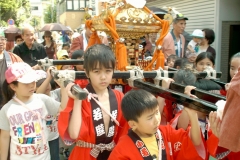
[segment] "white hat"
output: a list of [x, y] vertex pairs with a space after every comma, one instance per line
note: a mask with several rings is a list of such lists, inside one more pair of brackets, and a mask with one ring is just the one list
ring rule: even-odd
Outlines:
[[45, 71], [41, 70], [35, 70], [35, 71], [37, 75], [36, 80], [38, 81], [42, 79], [47, 78], [47, 73]]
[[17, 81], [26, 84], [31, 83], [35, 81], [36, 83], [37, 79], [37, 76], [35, 70], [32, 69], [27, 63], [21, 62], [17, 63], [15, 62], [9, 67], [5, 73], [5, 77], [8, 83], [12, 83], [13, 81]]
[[196, 31], [195, 29], [191, 35], [192, 37], [203, 38], [204, 38], [203, 31], [199, 29], [196, 29]]

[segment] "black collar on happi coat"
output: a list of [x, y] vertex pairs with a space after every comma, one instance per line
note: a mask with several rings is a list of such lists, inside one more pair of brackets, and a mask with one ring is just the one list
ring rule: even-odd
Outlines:
[[[140, 154], [144, 160], [157, 160], [157, 159], [156, 155], [151, 155], [149, 151], [144, 143], [141, 139], [136, 133], [131, 130], [133, 129], [129, 129], [128, 134], [128, 135], [132, 140], [138, 150]], [[162, 160], [167, 160], [166, 155], [166, 150], [164, 145], [163, 138], [161, 139], [162, 151]], [[156, 132], [155, 134], [156, 140], [157, 141], [157, 145], [159, 145], [159, 136]]]
[[[92, 111], [92, 119], [94, 127], [95, 133], [95, 138], [96, 144], [101, 144], [99, 143], [107, 144], [112, 142], [114, 136], [115, 130], [115, 125], [114, 120], [113, 122], [110, 118], [108, 132], [106, 135], [105, 130], [105, 126], [104, 124], [102, 111], [100, 107], [94, 100], [90, 100]], [[117, 117], [118, 111], [118, 103], [115, 94], [112, 90], [112, 89], [108, 87], [109, 96], [110, 108], [110, 112], [116, 120]], [[104, 151], [100, 153], [97, 159], [102, 159], [108, 157], [110, 153], [110, 151]], [[89, 92], [89, 93], [96, 94], [91, 84], [88, 84], [86, 88]], [[98, 99], [97, 97], [96, 99]]]

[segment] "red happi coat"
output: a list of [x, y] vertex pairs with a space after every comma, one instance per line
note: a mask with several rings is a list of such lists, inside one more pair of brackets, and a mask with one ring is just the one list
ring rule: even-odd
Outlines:
[[[79, 135], [77, 139], [76, 140], [72, 140], [69, 135], [68, 131], [68, 127], [71, 115], [71, 112], [73, 108], [73, 99], [70, 98], [67, 105], [66, 109], [60, 113], [58, 123], [59, 134], [65, 143], [72, 144], [77, 141], [80, 140], [84, 141], [89, 143], [96, 144], [96, 139], [95, 126], [93, 122], [93, 112], [91, 103], [86, 100], [82, 100], [82, 122]], [[121, 136], [127, 134], [129, 127], [126, 121], [123, 117], [120, 106], [123, 95], [121, 92], [115, 90], [111, 90], [114, 92], [115, 98], [116, 96], [118, 107], [117, 105], [118, 110], [116, 119], [120, 124], [120, 126], [115, 125], [115, 130], [114, 134], [113, 139], [116, 144]], [[84, 148], [76, 146], [75, 146], [70, 155], [69, 160], [94, 160], [97, 159], [90, 155], [91, 148]], [[110, 107], [112, 107], [111, 104]]]
[[[160, 126], [159, 128], [161, 132], [163, 139], [167, 157], [167, 160], [203, 160], [199, 156], [190, 138], [189, 137], [189, 131], [185, 131], [182, 129], [177, 130], [173, 129], [170, 125], [165, 125], [167, 126]], [[109, 160], [142, 160], [143, 158], [140, 153], [136, 146], [128, 135], [124, 135], [126, 136], [121, 137], [117, 145], [114, 149], [110, 155]]]
[[[224, 148], [218, 146], [219, 139], [214, 135], [214, 133], [213, 135], [211, 130], [209, 130], [208, 133], [208, 137], [207, 141], [203, 141], [204, 143], [205, 148], [206, 146], [206, 151], [207, 151], [205, 160], [207, 160], [209, 159], [209, 155], [213, 156], [211, 157], [216, 157], [216, 154], [222, 153], [228, 150]], [[224, 158], [220, 160], [236, 160], [240, 159], [240, 152], [230, 152], [230, 154], [229, 154]], [[182, 112], [179, 112], [170, 123], [170, 125], [174, 128], [176, 128], [178, 119]]]
[[[207, 160], [209, 159], [209, 154], [207, 149], [207, 145], [205, 140], [202, 134], [201, 133], [202, 137], [202, 143], [201, 145], [197, 147], [197, 151], [200, 157], [202, 157], [202, 159]], [[183, 111], [179, 111], [175, 116], [170, 122], [169, 124], [172, 128], [177, 129], [178, 120], [182, 112]], [[188, 128], [191, 126], [190, 123]], [[208, 136], [209, 138], [209, 135]]]
[[222, 90], [221, 88], [220, 93], [222, 96], [226, 96], [227, 95], [227, 91], [223, 89]]
[[87, 79], [76, 79], [75, 82], [77, 84], [82, 88], [85, 88], [89, 83]]
[[[211, 129], [208, 134], [209, 134], [209, 138], [206, 143], [207, 143], [207, 147], [209, 154], [213, 157], [217, 156], [215, 155], [221, 153], [222, 153], [228, 150], [224, 148], [218, 146], [219, 139], [213, 134], [212, 133]], [[240, 159], [240, 152], [230, 152], [227, 156], [220, 160], [236, 160]]]

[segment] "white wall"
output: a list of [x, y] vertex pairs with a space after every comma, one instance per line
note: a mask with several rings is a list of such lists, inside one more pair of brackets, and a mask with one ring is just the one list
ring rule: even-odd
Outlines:
[[38, 10], [31, 10], [31, 15], [36, 16], [37, 16], [41, 17], [43, 14], [43, 10], [42, 3], [40, 2], [31, 2], [30, 5], [32, 7], [38, 7]]
[[240, 21], [240, 0], [216, 0], [216, 4], [217, 8], [216, 13], [216, 18], [217, 20], [215, 25], [216, 27], [216, 35], [215, 46], [217, 54], [219, 54], [219, 56], [217, 56], [216, 67], [219, 71], [220, 70], [220, 66], [221, 56], [220, 57], [221, 52], [222, 34], [222, 22], [225, 21]]
[[186, 31], [191, 34], [193, 30], [197, 29], [210, 28], [215, 30], [215, 6], [215, 2], [216, 0], [170, 0], [157, 0], [155, 1], [151, 1], [147, 3], [147, 7], [149, 7], [153, 6], [161, 8], [165, 6], [170, 7], [175, 7], [177, 11], [181, 13], [190, 19], [187, 22]]

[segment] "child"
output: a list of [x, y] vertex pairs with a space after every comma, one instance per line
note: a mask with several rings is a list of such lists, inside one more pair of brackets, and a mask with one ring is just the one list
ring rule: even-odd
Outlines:
[[180, 69], [187, 69], [192, 70], [194, 65], [192, 64], [194, 63], [189, 62], [188, 59], [184, 58], [180, 58], [176, 59], [176, 61], [174, 63], [174, 64], [173, 68]]
[[66, 50], [68, 54], [70, 51], [70, 44], [68, 43], [64, 43], [62, 46], [62, 50]]
[[199, 45], [204, 37], [203, 32], [201, 30], [197, 29], [195, 30], [194, 30], [191, 36], [194, 38], [188, 43], [188, 44], [187, 48], [190, 53], [186, 56], [188, 57], [191, 53], [198, 53], [199, 49]]
[[[69, 60], [68, 55], [68, 53], [64, 50], [60, 50], [62, 51], [58, 51], [57, 56], [59, 61], [60, 60]], [[56, 66], [57, 70], [72, 70], [73, 69], [71, 65], [58, 65]]]
[[[34, 94], [35, 89], [36, 85], [36, 73], [28, 64], [24, 63], [14, 63], [9, 67], [5, 73], [6, 79], [3, 86], [3, 92], [6, 102], [0, 112], [1, 146], [1, 159], [6, 160], [8, 155], [9, 145], [10, 143], [10, 159], [24, 160], [28, 159], [45, 160], [50, 160], [49, 147], [47, 142], [48, 138], [46, 131], [47, 130], [45, 118], [47, 114], [56, 115], [59, 111], [60, 103], [49, 97], [45, 95], [41, 94]], [[62, 101], [60, 110], [64, 107], [66, 103], [66, 99]], [[66, 91], [62, 92], [66, 94]]]
[[[84, 60], [83, 57], [84, 53], [83, 50], [77, 50], [73, 52], [72, 55], [71, 59]], [[83, 66], [84, 65], [75, 65], [74, 68], [75, 71], [84, 71]]]
[[[84, 54], [83, 50], [77, 50], [73, 52], [72, 55], [72, 59], [84, 60], [83, 56]], [[87, 79], [76, 79], [75, 82], [76, 83], [82, 88], [85, 88], [89, 82], [88, 81]], [[73, 66], [75, 71], [84, 71], [83, 65], [76, 65], [74, 66]]]
[[189, 69], [181, 69], [179, 70], [175, 73], [174, 78], [173, 78], [176, 83], [187, 85], [194, 85], [196, 81], [196, 77], [193, 72]]
[[175, 61], [179, 58], [175, 55], [170, 55], [167, 59], [167, 66], [173, 68], [174, 66]]
[[200, 48], [200, 43], [201, 43], [204, 37], [203, 32], [203, 31], [196, 29], [198, 30], [194, 30], [193, 34], [190, 36], [193, 36], [193, 40], [191, 40], [188, 44], [186, 52], [186, 58], [188, 58], [188, 61], [192, 63], [194, 63], [196, 59], [196, 58], [200, 51], [199, 46]]
[[230, 62], [230, 75], [231, 79], [232, 79], [234, 75], [238, 72], [238, 68], [240, 67], [240, 52], [239, 52], [235, 54], [231, 57]]
[[[84, 68], [87, 76], [88, 76], [90, 84], [86, 88], [89, 93], [88, 99], [80, 100], [70, 98], [66, 109], [60, 113], [59, 120], [59, 125], [58, 127], [60, 135], [66, 144], [70, 145], [76, 142], [76, 145], [72, 151], [69, 158], [71, 160], [81, 159], [82, 160], [91, 160], [102, 159], [106, 160], [114, 146], [118, 141], [119, 137], [127, 133], [128, 126], [122, 115], [120, 105], [123, 94], [119, 91], [110, 89], [109, 85], [111, 82], [115, 65], [115, 58], [113, 53], [108, 46], [101, 44], [99, 45], [95, 45], [87, 49], [86, 53], [84, 55]], [[109, 112], [111, 113], [111, 118], [109, 113]]]
[[[215, 62], [214, 58], [212, 54], [213, 53], [207, 52], [202, 52], [197, 56], [195, 64], [197, 66], [195, 67], [196, 71], [201, 72], [202, 72], [209, 67], [214, 68]], [[214, 82], [210, 80], [206, 79], [197, 79], [197, 80], [194, 86], [200, 89], [207, 90], [205, 91], [210, 91], [216, 93], [220, 93], [220, 91], [222, 88], [221, 86]]]
[[[231, 80], [238, 72], [238, 68], [240, 67], [240, 52], [239, 52], [235, 54], [231, 57], [230, 62], [230, 76]], [[221, 94], [226, 96], [227, 90], [229, 89], [230, 85], [230, 83], [227, 83], [225, 86], [225, 92], [223, 91], [222, 90]]]
[[[57, 115], [48, 115], [46, 118], [46, 123], [48, 134], [48, 140], [50, 152], [51, 159], [55, 160], [59, 160], [59, 135], [57, 125]], [[59, 102], [61, 102], [61, 90], [60, 88], [53, 90], [51, 88], [50, 82], [52, 79], [52, 75], [51, 77], [50, 70], [54, 68], [53, 67], [49, 67], [47, 73], [41, 70], [38, 70], [36, 71], [39, 76], [39, 79], [36, 84], [36, 93], [41, 93], [46, 95], [54, 99]]]
[[119, 142], [110, 155], [109, 160], [122, 159], [140, 160], [141, 159], [169, 159], [167, 160], [176, 159], [196, 159], [194, 160], [201, 159], [197, 152], [194, 148], [201, 144], [201, 137], [196, 112], [189, 109], [185, 109], [188, 114], [191, 121], [192, 126], [190, 131], [186, 132], [182, 130], [175, 130], [170, 126], [159, 126], [161, 120], [159, 108], [159, 104], [157, 99], [150, 93], [144, 90], [143, 89], [129, 91], [122, 100], [121, 108], [124, 116], [128, 123], [131, 128], [128, 133], [128, 135], [123, 136], [119, 141]]
[[59, 50], [57, 53], [57, 57], [58, 59], [63, 58], [69, 58], [69, 55], [67, 51], [65, 50]]
[[[185, 58], [179, 58], [175, 60], [173, 68], [177, 69], [181, 69], [184, 61], [185, 61]], [[187, 60], [187, 59], [186, 58], [186, 60]]]

